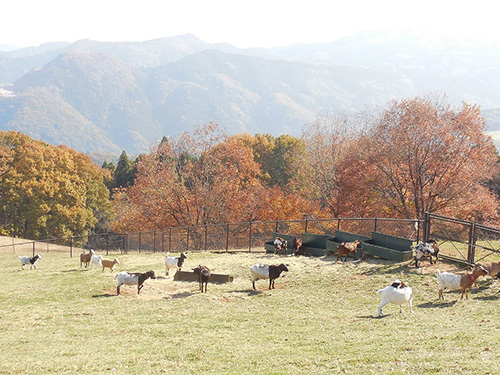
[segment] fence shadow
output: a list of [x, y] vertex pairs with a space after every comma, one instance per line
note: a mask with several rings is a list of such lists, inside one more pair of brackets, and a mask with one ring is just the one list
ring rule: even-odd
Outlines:
[[114, 297], [117, 295], [113, 294], [105, 293], [106, 294], [94, 295], [93, 294], [92, 298], [105, 298]]

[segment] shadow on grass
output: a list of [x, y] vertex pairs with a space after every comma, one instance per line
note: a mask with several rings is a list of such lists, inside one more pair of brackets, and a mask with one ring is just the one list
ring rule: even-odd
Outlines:
[[500, 293], [500, 292], [495, 293], [497, 294], [486, 296], [476, 296], [475, 299], [487, 301], [493, 301], [498, 300], [500, 299], [500, 295], [497, 293]]
[[92, 298], [105, 298], [114, 297], [117, 295], [113, 294], [105, 293], [106, 294], [94, 295], [93, 294]]
[[76, 272], [79, 270], [77, 269], [70, 269], [72, 270], [67, 270], [59, 271], [62, 273]]
[[417, 307], [422, 308], [445, 308], [454, 306], [456, 304], [457, 300], [453, 301], [447, 302], [438, 302], [440, 301], [433, 302], [429, 302], [418, 305], [417, 306]]
[[[361, 273], [361, 275], [370, 276], [377, 274], [389, 274], [393, 273], [400, 274], [411, 274], [415, 273], [416, 268], [410, 268], [409, 265], [410, 262], [400, 263], [396, 265], [393, 263], [380, 263], [380, 260], [372, 259], [375, 261], [368, 261], [365, 263], [372, 263], [380, 266], [373, 268]], [[370, 258], [367, 259], [370, 260]]]
[[372, 319], [376, 320], [383, 319], [392, 315], [394, 314], [385, 314], [381, 316], [373, 315], [360, 315], [356, 316], [357, 318], [362, 319]]
[[[233, 290], [229, 292], [232, 293], [242, 293], [247, 295], [248, 296], [252, 296], [259, 295], [263, 293], [263, 291], [259, 290], [248, 289], [244, 290]], [[268, 290], [267, 288], [266, 290]]]
[[166, 297], [166, 299], [186, 298], [191, 296], [194, 294], [191, 292], [180, 292], [175, 294], [168, 296], [170, 297]]

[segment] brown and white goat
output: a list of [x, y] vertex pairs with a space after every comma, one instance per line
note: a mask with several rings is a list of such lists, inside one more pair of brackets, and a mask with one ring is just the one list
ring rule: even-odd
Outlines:
[[284, 251], [286, 255], [286, 253], [288, 244], [287, 245], [287, 240], [284, 239], [280, 237], [276, 237], [273, 243], [274, 243], [275, 254], [279, 254], [280, 256]]
[[207, 285], [211, 275], [211, 272], [209, 268], [205, 266], [201, 265], [197, 266], [199, 267], [193, 268], [194, 273], [198, 275], [198, 279], [200, 291], [203, 293], [203, 284], [205, 284], [205, 292], [207, 292]]
[[[339, 245], [337, 247], [337, 253], [338, 251], [336, 262], [340, 259], [343, 263], [346, 259], [349, 254], [354, 254], [358, 246], [361, 242], [360, 240], [354, 240], [356, 241], [348, 242], [343, 242]], [[343, 255], [344, 256], [344, 260], [342, 260]]]
[[478, 277], [487, 275], [488, 271], [482, 266], [478, 266], [473, 270], [472, 274], [467, 273], [465, 274], [456, 274], [448, 272], [441, 272], [438, 270], [436, 275], [439, 283], [439, 292], [438, 299], [444, 300], [443, 293], [444, 289], [461, 289], [461, 298], [462, 300], [465, 293], [466, 299], [468, 299], [468, 292], [477, 279]]
[[418, 244], [413, 248], [415, 251], [415, 267], [417, 268], [419, 267], [418, 262], [423, 258], [429, 258], [430, 263], [433, 264], [433, 257], [435, 258], [434, 263], [435, 264], [437, 263], [438, 255], [440, 248], [435, 240], [428, 240], [427, 242]]
[[123, 271], [115, 275], [117, 282], [117, 295], [120, 295], [120, 289], [121, 285], [137, 285], [137, 294], [139, 294], [142, 288], [145, 281], [150, 278], [155, 280], [156, 276], [153, 270], [143, 273], [130, 273]]

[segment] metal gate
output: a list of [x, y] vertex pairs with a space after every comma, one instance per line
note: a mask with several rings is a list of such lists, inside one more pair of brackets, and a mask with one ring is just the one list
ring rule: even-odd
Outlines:
[[426, 213], [424, 222], [423, 235], [424, 241], [431, 239], [438, 241], [440, 248], [439, 256], [446, 259], [469, 265], [485, 260], [490, 261], [496, 261], [500, 260], [500, 229], [486, 226], [470, 221], [462, 220], [430, 213]]

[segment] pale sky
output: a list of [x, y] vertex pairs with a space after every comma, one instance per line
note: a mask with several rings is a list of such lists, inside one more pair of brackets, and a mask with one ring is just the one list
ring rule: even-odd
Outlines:
[[491, 39], [500, 40], [500, 26], [497, 2], [488, 0], [463, 1], [437, 0], [310, 0], [306, 1], [292, 0], [174, 0], [9, 0], [2, 3], [0, 17], [0, 45], [35, 46], [48, 42], [63, 41], [73, 42], [82, 39], [89, 39], [97, 41], [143, 41], [190, 33], [209, 43], [227, 42], [241, 48], [258, 47], [273, 47], [305, 42], [309, 43], [328, 42], [362, 31], [411, 29], [417, 32], [462, 39]]

